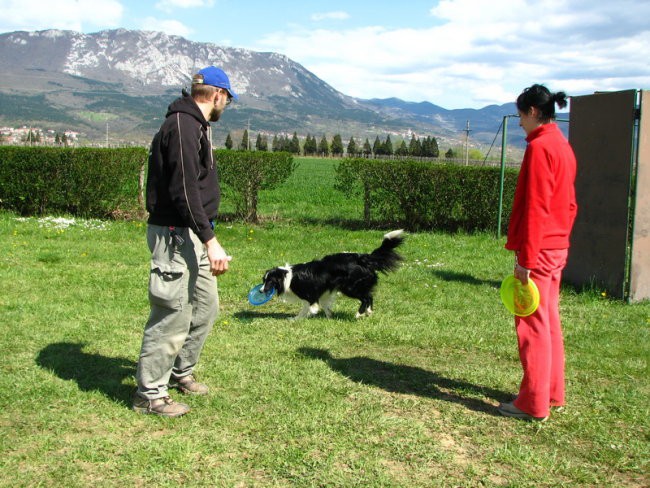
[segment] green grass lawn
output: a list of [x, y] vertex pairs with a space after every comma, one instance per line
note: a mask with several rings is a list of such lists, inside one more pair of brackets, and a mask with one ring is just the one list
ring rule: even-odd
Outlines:
[[260, 307], [249, 306], [245, 296], [267, 268], [288, 262], [301, 262], [335, 251], [372, 251], [388, 229], [361, 230], [361, 202], [349, 201], [331, 190], [333, 162], [304, 159], [288, 183], [261, 196], [262, 223], [255, 226], [226, 222], [218, 227], [219, 240], [233, 256], [231, 271], [219, 279], [221, 314], [204, 350], [196, 375], [212, 387], [210, 396], [183, 398], [194, 410], [178, 420], [139, 415], [130, 410], [136, 363], [147, 313], [148, 253], [143, 222], [74, 221], [70, 224], [0, 213], [0, 349], [5, 353], [0, 380], [0, 486], [199, 486], [240, 487], [337, 486], [343, 487], [532, 486], [648, 486], [649, 429], [648, 347], [650, 304], [630, 305], [604, 297], [597, 290], [581, 293], [564, 288], [561, 303], [567, 353], [568, 407], [545, 423], [527, 423], [498, 416], [494, 406], [514, 395], [521, 377], [513, 321], [499, 301], [498, 284], [512, 268], [512, 256], [494, 236], [433, 233], [410, 234], [401, 250], [406, 260], [398, 271], [379, 280], [373, 317], [354, 320], [358, 303], [342, 296], [336, 303], [334, 319], [288, 320], [299, 308], [276, 299]]

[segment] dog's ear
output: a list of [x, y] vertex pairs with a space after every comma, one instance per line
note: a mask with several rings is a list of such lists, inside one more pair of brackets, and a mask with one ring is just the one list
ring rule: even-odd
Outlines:
[[266, 271], [263, 278], [264, 280], [268, 279], [272, 279], [276, 275], [278, 268], [271, 268]]
[[286, 275], [287, 271], [281, 268], [273, 268], [265, 272], [263, 279], [263, 282], [270, 282], [279, 281], [283, 280]]
[[279, 287], [284, 282], [289, 272], [289, 270], [282, 267], [280, 267], [275, 270], [273, 278], [274, 278], [278, 285]]

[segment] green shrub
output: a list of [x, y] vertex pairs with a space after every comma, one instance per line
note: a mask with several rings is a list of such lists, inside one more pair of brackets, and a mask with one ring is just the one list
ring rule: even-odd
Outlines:
[[[443, 230], [454, 230], [463, 229], [468, 231], [493, 230], [497, 228], [500, 173], [500, 168], [490, 168], [435, 164], [429, 162], [355, 159], [345, 159], [337, 166], [335, 188], [348, 196], [363, 195], [365, 221], [368, 226], [374, 213], [376, 220], [398, 224], [410, 230], [438, 229]], [[517, 175], [516, 170], [507, 170], [505, 174], [502, 224], [508, 221]]]
[[[61, 148], [2, 146], [0, 150], [0, 207], [26, 215], [65, 214], [102, 218], [140, 214], [144, 211], [141, 199], [140, 179], [146, 165], [147, 152], [144, 148], [125, 149]], [[225, 193], [229, 193], [235, 206], [237, 217], [249, 222], [257, 222], [257, 207], [260, 190], [273, 188], [285, 181], [295, 169], [293, 158], [289, 153], [237, 152], [223, 150], [214, 152], [219, 164], [220, 177]]]
[[258, 202], [260, 190], [273, 189], [288, 179], [295, 169], [296, 165], [291, 154], [284, 152], [271, 153], [262, 151], [240, 151], [218, 150], [215, 154], [220, 174], [220, 180], [224, 193], [234, 202], [236, 217], [247, 222], [258, 222]]
[[0, 208], [12, 210], [24, 215], [65, 214], [102, 218], [139, 212], [139, 175], [148, 154], [143, 148], [111, 149], [1, 146], [0, 151]]

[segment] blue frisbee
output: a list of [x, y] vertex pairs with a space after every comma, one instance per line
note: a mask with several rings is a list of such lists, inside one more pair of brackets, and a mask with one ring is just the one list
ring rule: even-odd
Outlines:
[[272, 288], [265, 292], [262, 292], [261, 289], [264, 284], [262, 283], [253, 287], [248, 294], [248, 299], [250, 304], [257, 306], [264, 304], [269, 301], [273, 297], [276, 289]]

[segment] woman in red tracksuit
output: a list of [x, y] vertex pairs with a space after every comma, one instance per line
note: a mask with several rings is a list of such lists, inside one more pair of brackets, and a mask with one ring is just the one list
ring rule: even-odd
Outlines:
[[520, 124], [526, 133], [528, 143], [519, 174], [505, 248], [516, 252], [514, 275], [524, 284], [532, 277], [540, 292], [540, 304], [536, 312], [527, 317], [516, 317], [515, 321], [520, 359], [523, 367], [523, 377], [517, 398], [512, 402], [499, 404], [498, 411], [505, 416], [529, 420], [546, 420], [552, 407], [564, 406], [565, 399], [564, 362], [564, 347], [559, 312], [559, 295], [561, 276], [567, 258], [570, 235], [577, 211], [574, 183], [576, 172], [576, 159], [568, 142], [555, 123], [555, 103], [562, 109], [568, 104], [565, 92], [552, 93], [544, 86], [536, 84], [524, 90], [517, 100]]

